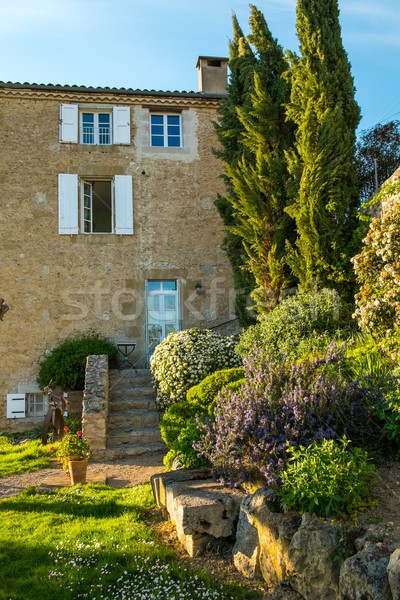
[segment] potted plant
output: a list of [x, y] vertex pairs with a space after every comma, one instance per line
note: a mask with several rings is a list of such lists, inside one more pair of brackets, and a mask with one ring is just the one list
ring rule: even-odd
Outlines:
[[64, 427], [65, 435], [59, 444], [56, 453], [56, 458], [62, 462], [63, 470], [69, 474], [71, 478], [71, 485], [74, 485], [78, 483], [84, 483], [86, 480], [87, 466], [88, 461], [92, 456], [92, 452], [89, 443], [83, 436], [82, 431], [78, 431], [75, 433], [70, 432], [68, 427]]

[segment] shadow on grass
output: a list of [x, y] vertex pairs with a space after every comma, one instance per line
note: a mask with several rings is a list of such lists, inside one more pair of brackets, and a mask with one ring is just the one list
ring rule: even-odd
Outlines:
[[[151, 509], [131, 502], [125, 503], [119, 493], [116, 498], [102, 497], [100, 493], [90, 496], [84, 493], [83, 488], [77, 488], [73, 490], [69, 490], [64, 493], [60, 491], [44, 491], [33, 487], [27, 489], [15, 496], [0, 500], [0, 514], [11, 511], [31, 513], [50, 513], [68, 516], [102, 518], [117, 517], [127, 513], [131, 515], [133, 520], [142, 519], [148, 515]], [[104, 488], [105, 495], [109, 496], [113, 488]]]

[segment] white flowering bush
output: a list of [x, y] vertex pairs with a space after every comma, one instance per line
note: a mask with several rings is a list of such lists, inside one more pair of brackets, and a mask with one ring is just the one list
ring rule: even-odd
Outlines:
[[157, 394], [157, 404], [160, 409], [164, 409], [177, 402], [185, 400], [187, 391], [193, 386], [201, 382], [204, 378], [217, 370], [240, 366], [241, 362], [235, 351], [236, 340], [232, 337], [226, 337], [208, 330], [198, 329], [190, 329], [169, 334], [156, 348], [151, 358], [150, 365]]
[[387, 339], [391, 338], [400, 325], [400, 200], [399, 198], [385, 214], [383, 218], [376, 218], [372, 219], [368, 233], [363, 242], [363, 248], [361, 253], [353, 258], [354, 267], [360, 287], [359, 291], [356, 295], [356, 310], [354, 314], [362, 330]]

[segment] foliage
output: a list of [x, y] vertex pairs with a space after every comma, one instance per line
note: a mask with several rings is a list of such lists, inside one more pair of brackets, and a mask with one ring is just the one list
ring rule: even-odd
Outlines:
[[16, 444], [11, 441], [7, 436], [0, 436], [0, 477], [15, 474], [32, 472], [49, 466], [53, 459], [49, 454], [49, 450], [47, 446], [43, 446], [39, 440], [31, 440]]
[[[228, 83], [226, 98], [221, 101], [218, 109], [219, 119], [215, 126], [220, 146], [214, 153], [227, 164], [232, 166], [236, 165], [243, 151], [242, 138], [243, 125], [240, 123], [237, 112], [237, 108], [247, 105], [253, 82], [253, 72], [256, 59], [252, 50], [246, 39], [235, 15], [232, 16], [233, 31], [233, 39], [229, 44], [230, 62], [229, 60], [230, 76]], [[241, 326], [245, 327], [254, 322], [254, 319], [247, 310], [249, 297], [255, 285], [254, 279], [248, 270], [243, 269], [247, 261], [247, 256], [240, 236], [232, 232], [230, 228], [235, 224], [235, 217], [233, 207], [226, 196], [219, 195], [215, 203], [226, 229], [224, 246], [232, 267], [234, 287], [236, 291], [235, 306], [235, 312]], [[228, 178], [224, 177], [229, 194], [233, 194]]]
[[314, 293], [297, 292], [295, 295], [286, 297], [267, 315], [256, 325], [249, 328], [241, 335], [237, 349], [240, 356], [244, 357], [251, 352], [255, 344], [262, 350], [266, 358], [270, 360], [281, 360], [283, 356], [304, 357], [311, 353], [314, 349], [321, 351], [328, 345], [333, 338], [346, 338], [354, 327], [354, 323], [351, 318], [353, 307], [345, 302], [341, 301], [336, 290], [324, 289]]
[[86, 360], [88, 355], [108, 355], [112, 367], [116, 364], [117, 356], [117, 349], [112, 342], [97, 335], [88, 334], [75, 338], [66, 340], [61, 343], [52, 350], [49, 355], [44, 358], [40, 365], [38, 377], [38, 383], [43, 390], [50, 383], [54, 386], [58, 386], [66, 391], [73, 390], [80, 390], [84, 388]]
[[353, 380], [360, 379], [367, 377], [376, 385], [380, 385], [384, 381], [393, 374], [394, 365], [392, 360], [388, 354], [383, 350], [381, 346], [371, 335], [361, 334], [357, 334], [348, 344], [343, 367], [346, 374]]
[[341, 297], [350, 298], [353, 294], [352, 286], [354, 277], [349, 259], [354, 256], [353, 233], [357, 223], [358, 194], [355, 165], [355, 133], [360, 117], [359, 108], [354, 98], [355, 91], [348, 58], [342, 43], [339, 16], [338, 0], [297, 0], [297, 27], [301, 56], [290, 55], [290, 69], [288, 74], [291, 84], [291, 98], [287, 108], [287, 118], [296, 125], [296, 139], [294, 149], [288, 153], [289, 167], [295, 192], [286, 212], [295, 220], [297, 238], [294, 245], [288, 245], [288, 263], [303, 290], [310, 291], [316, 287], [333, 287], [339, 290]]
[[286, 360], [274, 363], [266, 360], [256, 352], [245, 361], [245, 383], [238, 392], [221, 391], [215, 409], [215, 422], [208, 422], [203, 425], [204, 435], [196, 445], [196, 449], [211, 462], [223, 479], [233, 484], [240, 484], [247, 481], [255, 482], [260, 480], [269, 484], [277, 484], [280, 480], [280, 472], [284, 467], [287, 460], [287, 443], [296, 447], [300, 445], [308, 446], [313, 440], [334, 439], [346, 434], [358, 445], [365, 445], [380, 435], [379, 427], [374, 416], [375, 406], [383, 401], [382, 394], [357, 382], [351, 382], [343, 376], [341, 370], [345, 349], [332, 345], [322, 358], [315, 357], [297, 363]]
[[285, 104], [289, 101], [290, 91], [289, 86], [283, 75], [287, 69], [287, 64], [281, 47], [273, 37], [261, 12], [251, 5], [250, 27], [251, 31], [248, 40], [254, 50], [255, 61], [252, 74], [252, 88], [244, 105], [237, 107], [237, 113], [242, 129], [240, 140], [243, 148], [240, 157], [225, 163], [226, 176], [229, 183], [226, 199], [233, 209], [233, 224], [229, 226], [229, 231], [241, 237], [248, 259], [243, 267], [249, 270], [254, 278], [256, 288], [252, 294], [259, 314], [267, 313], [276, 303], [282, 288], [290, 275], [284, 265], [285, 241], [292, 236], [293, 223], [284, 209], [288, 202], [286, 184], [288, 177], [285, 152], [293, 142], [293, 126], [285, 120]]
[[362, 449], [355, 447], [349, 447], [349, 442], [345, 437], [340, 440], [326, 439], [319, 442], [315, 441], [307, 447], [288, 447], [287, 451], [290, 457], [281, 475], [283, 483], [278, 492], [279, 498], [285, 510], [293, 510], [301, 512], [312, 512], [323, 518], [332, 515], [347, 516], [370, 505], [372, 500], [372, 485], [375, 467], [368, 459], [367, 453]]
[[203, 600], [207, 599], [226, 600], [232, 596], [239, 599], [247, 596], [236, 586], [232, 589], [222, 588], [210, 574], [194, 572], [176, 565], [173, 550], [160, 542], [151, 524], [154, 499], [149, 484], [120, 489], [97, 485], [87, 484], [83, 486], [53, 490], [36, 488], [28, 490], [14, 497], [3, 499], [1, 503], [2, 518], [0, 522], [0, 555], [1, 563], [0, 586], [7, 599], [74, 600], [94, 599], [113, 600], [133, 599], [154, 600], [164, 598], [170, 600]]
[[244, 374], [244, 370], [243, 367], [233, 367], [235, 368], [221, 370], [217, 371], [206, 377], [198, 384], [189, 389], [187, 393], [187, 402], [188, 404], [197, 406], [202, 409], [207, 409], [215, 399], [219, 391], [224, 388], [228, 384], [242, 378]]
[[384, 124], [379, 123], [370, 129], [361, 132], [356, 145], [357, 175], [361, 201], [365, 201], [374, 196], [376, 191], [393, 173], [400, 164], [400, 121], [395, 120]]
[[382, 218], [373, 218], [361, 252], [353, 260], [357, 277], [357, 281], [360, 286], [359, 291], [356, 295], [356, 307], [355, 315], [362, 330], [370, 333], [374, 336], [380, 336], [391, 339], [399, 330], [400, 321], [400, 202], [398, 199]]
[[56, 456], [58, 460], [62, 462], [63, 470], [69, 473], [68, 460], [74, 460], [74, 461], [92, 458], [92, 452], [89, 444], [86, 438], [82, 435], [82, 431], [78, 431], [74, 433], [69, 432], [68, 427], [63, 427], [66, 433], [56, 448]]
[[177, 402], [184, 400], [190, 387], [199, 383], [208, 375], [220, 369], [238, 366], [241, 362], [235, 352], [235, 340], [231, 337], [226, 337], [208, 330], [198, 329], [190, 329], [169, 334], [156, 348], [151, 358], [150, 365], [157, 393], [157, 403], [159, 408], [164, 409]]
[[217, 371], [207, 377], [199, 384], [188, 390], [186, 400], [172, 405], [167, 409], [160, 421], [160, 429], [162, 438], [169, 449], [163, 463], [170, 469], [175, 459], [179, 460], [181, 467], [190, 468], [202, 466], [205, 462], [193, 448], [193, 442], [197, 442], [200, 438], [202, 433], [197, 424], [196, 416], [203, 419], [207, 416], [212, 418], [214, 402], [219, 391], [228, 384], [243, 376], [243, 368], [239, 367], [230, 369]]

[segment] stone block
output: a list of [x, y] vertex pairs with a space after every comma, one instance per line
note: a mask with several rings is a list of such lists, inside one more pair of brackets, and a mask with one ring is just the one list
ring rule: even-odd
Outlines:
[[377, 544], [367, 543], [362, 551], [348, 558], [343, 564], [340, 571], [339, 594], [339, 600], [392, 600], [399, 597], [392, 596], [389, 584], [387, 569], [389, 562], [388, 552]]
[[341, 543], [342, 533], [339, 525], [324, 521], [312, 514], [305, 513], [302, 518], [301, 525], [293, 537], [288, 550], [288, 557], [291, 567], [289, 575], [289, 580], [292, 587], [308, 600], [337, 600], [339, 593], [339, 579], [340, 567], [343, 562], [345, 549]]

